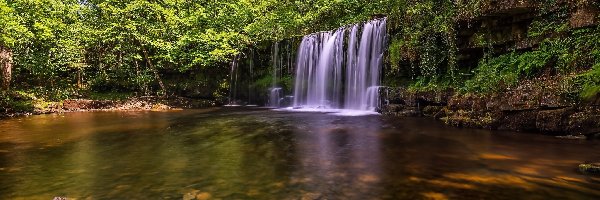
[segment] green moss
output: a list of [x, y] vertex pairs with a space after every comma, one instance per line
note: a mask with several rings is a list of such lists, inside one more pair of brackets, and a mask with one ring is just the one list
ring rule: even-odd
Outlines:
[[8, 113], [21, 112], [31, 112], [34, 110], [33, 101], [34, 101], [30, 96], [29, 94], [21, 92], [9, 92], [3, 91], [1, 92], [0, 93], [0, 112]]
[[477, 92], [482, 93], [493, 92], [497, 92], [509, 86], [513, 86], [518, 80], [519, 75], [516, 70], [517, 64], [517, 56], [514, 52], [509, 54], [503, 55], [493, 59], [480, 61], [478, 68], [474, 70], [474, 76], [471, 80], [466, 81], [464, 87], [460, 88], [462, 92]]
[[600, 63], [598, 63], [594, 68], [590, 70], [575, 77], [576, 81], [575, 80], [576, 83], [579, 87], [580, 91], [579, 96], [583, 99], [585, 100], [590, 99], [597, 96], [600, 92]]
[[454, 88], [453, 81], [454, 80], [450, 77], [437, 77], [427, 78], [421, 77], [416, 81], [408, 86], [408, 90], [414, 92], [426, 92], [431, 91], [435, 92], [444, 91], [449, 89]]
[[390, 69], [391, 71], [395, 71], [399, 70], [402, 57], [401, 52], [402, 54], [402, 49], [403, 41], [398, 38], [393, 38], [390, 43], [389, 45], [389, 49], [390, 65]]
[[600, 174], [600, 163], [596, 163], [594, 164], [580, 164], [579, 167], [580, 172], [587, 174]]

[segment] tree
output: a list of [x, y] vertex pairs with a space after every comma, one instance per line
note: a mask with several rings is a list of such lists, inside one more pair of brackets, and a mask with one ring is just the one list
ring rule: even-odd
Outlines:
[[1, 89], [8, 90], [10, 85], [12, 74], [13, 56], [12, 49], [17, 43], [20, 39], [24, 39], [25, 33], [27, 30], [19, 23], [20, 21], [15, 15], [14, 10], [9, 6], [5, 0], [0, 0], [0, 28], [0, 50], [0, 69]]
[[12, 54], [11, 50], [3, 46], [0, 46], [0, 69], [2, 77], [2, 89], [5, 90], [9, 90], [10, 83], [11, 79], [12, 63]]

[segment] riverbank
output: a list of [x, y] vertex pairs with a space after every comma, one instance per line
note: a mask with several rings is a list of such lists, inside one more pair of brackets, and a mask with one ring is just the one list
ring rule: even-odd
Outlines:
[[31, 99], [27, 100], [18, 100], [2, 105], [0, 115], [0, 119], [5, 118], [32, 115], [72, 112], [107, 111], [157, 111], [200, 108], [215, 106], [215, 102], [209, 100], [199, 99], [194, 99], [182, 97], [168, 97], [144, 96], [142, 97], [129, 97], [125, 99], [109, 100], [75, 99], [68, 99], [60, 101], [47, 101]]
[[499, 92], [484, 94], [477, 94], [456, 92], [452, 90], [423, 92], [419, 91], [411, 91], [404, 88], [391, 88], [388, 94], [389, 104], [383, 107], [382, 111], [383, 115], [402, 116], [422, 116], [431, 117], [441, 121], [450, 126], [499, 130], [534, 132], [557, 136], [568, 136], [565, 138], [596, 138], [600, 136], [600, 96], [585, 100], [580, 100], [571, 96], [564, 92], [565, 88], [563, 86], [566, 77], [556, 76], [550, 76], [521, 81], [515, 88], [506, 88]]

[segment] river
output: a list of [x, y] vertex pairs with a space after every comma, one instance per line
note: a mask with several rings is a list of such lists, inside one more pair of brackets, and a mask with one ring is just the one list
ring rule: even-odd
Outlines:
[[322, 113], [303, 113], [251, 108], [212, 108], [214, 109], [161, 112], [88, 112], [42, 115], [0, 120], [0, 199], [51, 199], [56, 196], [77, 199], [178, 199], [194, 197], [201, 199], [600, 199], [600, 178], [579, 174], [576, 169], [579, 163], [600, 161], [600, 142], [589, 140], [565, 140], [543, 135], [447, 127], [431, 119], [421, 118], [394, 118], [375, 115], [363, 116], [339, 116]]

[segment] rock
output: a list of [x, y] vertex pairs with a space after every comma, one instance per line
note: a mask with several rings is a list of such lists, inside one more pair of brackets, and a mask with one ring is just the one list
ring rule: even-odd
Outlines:
[[538, 112], [536, 118], [536, 128], [543, 132], [565, 132], [567, 128], [568, 124], [568, 117], [574, 113], [573, 109], [569, 108], [564, 109], [550, 110], [546, 110]]
[[567, 118], [567, 124], [566, 131], [573, 135], [592, 135], [600, 132], [600, 108], [589, 107], [585, 107], [580, 109], [580, 111], [575, 113]]
[[390, 104], [388, 105], [384, 105], [381, 109], [381, 113], [388, 115], [394, 115], [394, 114], [403, 110], [405, 106], [404, 105], [394, 104]]
[[395, 113], [395, 116], [402, 117], [417, 117], [421, 116], [421, 112], [416, 108], [415, 107], [411, 107]]
[[498, 130], [507, 130], [528, 131], [532, 131], [536, 130], [536, 126], [537, 110], [524, 110], [522, 111], [518, 111], [504, 112], [504, 116], [500, 118]]
[[439, 113], [444, 107], [442, 106], [427, 106], [423, 108], [423, 115], [426, 116], [432, 117]]
[[116, 102], [114, 101], [110, 101], [106, 100], [106, 101], [95, 100], [73, 99], [63, 100], [62, 107], [63, 109], [69, 111], [85, 110], [96, 109], [109, 109], [115, 106]]
[[598, 25], [596, 24], [600, 22], [597, 18], [597, 17], [600, 12], [600, 10], [594, 7], [594, 6], [589, 5], [587, 6], [582, 6], [577, 9], [574, 13], [572, 13], [571, 17], [569, 20], [571, 28], [578, 28], [591, 26]]
[[384, 106], [381, 111], [383, 115], [406, 117], [427, 116], [439, 119], [452, 126], [518, 131], [536, 131], [550, 133], [558, 135], [571, 135], [563, 138], [568, 139], [582, 139], [584, 134], [588, 138], [600, 132], [600, 105], [600, 95], [586, 104], [578, 104], [564, 95], [564, 88], [565, 76], [555, 75], [550, 72], [544, 72], [545, 75], [535, 78], [520, 81], [516, 86], [504, 88], [502, 91], [489, 94], [454, 93], [453, 91], [438, 91], [420, 92], [410, 91], [403, 88], [390, 88], [388, 98], [397, 103]]
[[580, 164], [579, 167], [579, 171], [585, 174], [589, 174], [600, 175], [600, 163], [591, 163], [587, 164]]
[[360, 182], [371, 183], [377, 182], [381, 179], [379, 177], [373, 174], [363, 174], [358, 177], [358, 179]]
[[300, 199], [303, 200], [313, 200], [320, 199], [322, 196], [323, 195], [319, 193], [307, 192], [302, 194]]
[[432, 116], [432, 117], [436, 119], [440, 119], [445, 117], [449, 117], [448, 116], [450, 112], [446, 107], [443, 107], [443, 108]]
[[202, 192], [200, 193], [195, 196], [197, 200], [207, 200], [211, 198], [213, 196], [210, 193], [206, 192]]
[[193, 200], [195, 199], [197, 194], [198, 194], [199, 190], [193, 190], [189, 192], [185, 194], [184, 193], [183, 200]]
[[168, 106], [160, 103], [153, 105], [151, 109], [151, 110], [156, 111], [160, 111], [172, 109]]

